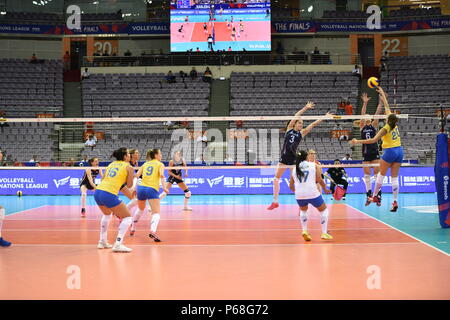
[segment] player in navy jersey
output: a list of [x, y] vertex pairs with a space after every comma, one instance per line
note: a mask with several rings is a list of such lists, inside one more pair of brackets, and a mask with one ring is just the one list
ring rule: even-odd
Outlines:
[[[273, 203], [266, 209], [271, 210], [279, 207], [278, 200], [278, 196], [280, 188], [280, 180], [287, 167], [295, 164], [297, 149], [303, 137], [304, 137], [316, 126], [324, 120], [322, 119], [316, 120], [303, 130], [303, 120], [292, 119], [289, 123], [286, 129], [283, 146], [281, 152], [281, 157], [275, 175], [273, 186]], [[298, 117], [308, 110], [314, 108], [314, 103], [310, 101], [302, 109], [295, 114], [295, 117]], [[329, 112], [325, 115], [331, 115]]]
[[[363, 164], [379, 164], [380, 155], [378, 148], [378, 143], [371, 144], [363, 144], [362, 146]], [[373, 122], [370, 118], [366, 120], [360, 120], [360, 124], [361, 140], [373, 139], [377, 134], [379, 122], [376, 118]], [[370, 197], [372, 197], [371, 167], [364, 167], [364, 178], [363, 178], [366, 188], [366, 196], [367, 196], [365, 205], [368, 206], [370, 203]], [[361, 97], [363, 104], [361, 112], [361, 115], [367, 115], [366, 110], [368, 103], [371, 98], [366, 95], [368, 94], [364, 93]], [[375, 115], [381, 114], [382, 108], [382, 104], [380, 99], [376, 110]], [[374, 181], [379, 171], [379, 167], [373, 167]]]
[[[99, 174], [102, 178], [104, 173], [99, 169], [94, 169], [86, 168], [83, 177], [80, 183], [81, 199], [81, 217], [85, 218], [86, 208], [86, 200], [87, 190], [95, 191], [96, 187], [95, 180]], [[88, 161], [89, 167], [97, 168], [99, 164], [99, 159], [94, 157]]]

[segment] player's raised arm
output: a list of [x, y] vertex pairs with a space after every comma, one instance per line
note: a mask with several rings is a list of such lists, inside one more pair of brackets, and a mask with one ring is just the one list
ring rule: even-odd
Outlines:
[[[300, 116], [308, 110], [313, 109], [315, 105], [314, 102], [310, 101], [308, 101], [306, 105], [300, 110], [295, 114], [295, 117], [299, 117]], [[287, 127], [287, 130], [285, 131], [288, 131], [294, 128], [295, 124], [298, 119], [294, 119], [290, 121]]]
[[[361, 115], [365, 115], [366, 113], [368, 103], [371, 98], [369, 97], [368, 97], [367, 93], [363, 93], [361, 96], [361, 100], [363, 101], [363, 105], [361, 111]], [[363, 129], [365, 124], [363, 120], [361, 118], [360, 123], [360, 127], [361, 131]]]
[[379, 94], [380, 94], [380, 98], [384, 105], [386, 115], [390, 115], [392, 113], [390, 109], [389, 103], [388, 102], [387, 97], [384, 91], [381, 87], [379, 87], [376, 89]]
[[[304, 137], [312, 131], [312, 129], [326, 119], [319, 119], [308, 125], [309, 126], [304, 129], [303, 128], [302, 133], [301, 131], [303, 137]], [[330, 117], [334, 114], [332, 114], [328, 112], [324, 115]]]

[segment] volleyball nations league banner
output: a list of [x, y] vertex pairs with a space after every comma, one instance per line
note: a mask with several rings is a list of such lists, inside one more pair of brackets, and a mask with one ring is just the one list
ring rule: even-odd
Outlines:
[[450, 203], [449, 180], [449, 140], [447, 134], [442, 133], [437, 136], [436, 149], [435, 175], [435, 179], [438, 202], [439, 210], [439, 218], [442, 228], [450, 228]]
[[[263, 169], [196, 169], [192, 168], [189, 172], [189, 176], [183, 179], [189, 187], [193, 194], [272, 194], [275, 169], [271, 168]], [[19, 190], [25, 195], [80, 195], [79, 185], [85, 170], [70, 169], [66, 170], [41, 168], [37, 170], [24, 170], [4, 169], [0, 170], [0, 195], [15, 195]], [[435, 192], [435, 175], [432, 167], [402, 167], [400, 174], [400, 192]], [[348, 168], [349, 193], [366, 193], [365, 186], [363, 180], [363, 168]], [[289, 189], [289, 170], [287, 170], [281, 179], [280, 190], [281, 194], [293, 194]], [[382, 192], [391, 193], [391, 184], [390, 177], [386, 177]], [[183, 194], [175, 184], [170, 194]], [[447, 196], [447, 204], [450, 201]], [[446, 175], [448, 180], [448, 171]]]

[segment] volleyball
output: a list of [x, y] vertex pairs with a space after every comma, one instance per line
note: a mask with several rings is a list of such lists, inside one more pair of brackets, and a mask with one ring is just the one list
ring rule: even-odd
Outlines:
[[374, 77], [370, 77], [367, 82], [369, 88], [374, 88], [379, 86], [379, 82], [378, 78]]
[[17, 191], [17, 196], [21, 197], [22, 195], [22, 191]]

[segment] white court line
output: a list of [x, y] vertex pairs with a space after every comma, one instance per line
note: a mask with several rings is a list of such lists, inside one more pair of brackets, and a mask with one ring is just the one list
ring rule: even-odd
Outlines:
[[359, 212], [360, 212], [369, 217], [380, 222], [389, 227], [417, 241], [444, 254], [448, 256], [450, 256], [450, 254], [425, 242], [409, 234], [398, 229], [387, 223], [383, 222], [383, 221], [372, 216], [350, 205], [346, 204], [348, 206]]
[[[286, 244], [126, 244], [132, 247], [284, 247], [307, 246], [325, 246], [329, 245], [336, 246], [363, 246], [380, 245], [384, 246], [391, 245], [421, 245], [417, 242], [388, 243], [342, 243], [324, 242], [328, 240], [319, 240], [323, 243], [316, 243], [312, 242], [308, 243]], [[91, 247], [96, 248], [96, 244], [91, 244], [14, 244], [10, 247]], [[101, 249], [104, 251], [106, 249]]]
[[[13, 213], [8, 214], [5, 216], [5, 220], [8, 220], [8, 216], [9, 217], [13, 215], [15, 215], [19, 213], [22, 213], [36, 209], [41, 208], [48, 206], [51, 206], [49, 205], [41, 205], [43, 206], [39, 206], [34, 208], [27, 209], [22, 211], [20, 211]], [[12, 219], [15, 220], [21, 220], [19, 219]], [[34, 219], [29, 219], [32, 220]]]
[[[270, 229], [188, 229], [190, 230], [182, 229], [161, 229], [158, 231], [169, 232], [196, 232], [200, 231], [205, 232], [241, 232], [239, 231], [253, 232], [268, 231], [266, 232], [279, 231], [296, 231], [300, 232], [302, 230], [299, 228], [274, 228]], [[3, 229], [3, 231], [20, 232], [78, 232], [82, 231], [93, 232], [98, 232], [100, 229], [36, 229], [32, 228], [28, 229], [10, 229]], [[360, 230], [391, 230], [391, 228], [345, 228], [343, 229], [329, 229], [329, 231], [337, 231]], [[147, 231], [147, 229], [137, 229], [136, 232], [142, 232]], [[316, 228], [308, 228], [308, 230], [320, 230], [322, 229]]]

